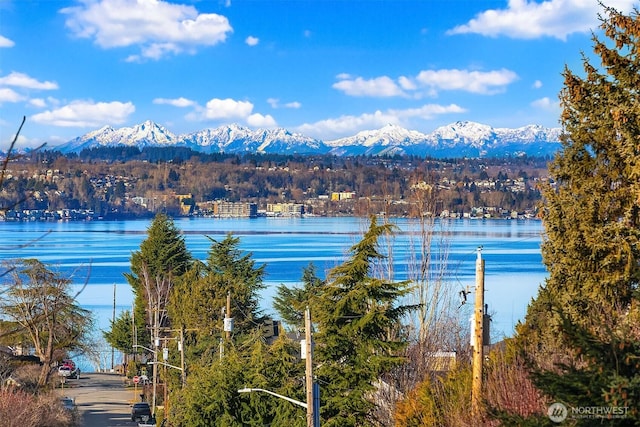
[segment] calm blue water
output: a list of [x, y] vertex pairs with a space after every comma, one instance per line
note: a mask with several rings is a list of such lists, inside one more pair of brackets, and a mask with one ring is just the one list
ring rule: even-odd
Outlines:
[[[80, 304], [96, 313], [99, 328], [107, 328], [112, 316], [115, 284], [116, 314], [131, 307], [133, 296], [123, 274], [129, 271], [131, 252], [138, 250], [150, 223], [146, 220], [131, 221], [55, 222], [0, 222], [0, 260], [18, 258], [37, 258], [74, 280], [74, 286], [79, 290], [88, 283], [77, 298]], [[492, 336], [511, 335], [516, 322], [523, 318], [527, 305], [546, 276], [540, 253], [541, 222], [534, 220], [446, 220], [436, 227], [437, 235], [433, 242], [442, 240], [449, 245], [449, 283], [458, 290], [474, 285], [477, 248], [482, 245], [482, 256], [485, 261], [485, 300], [493, 317]], [[312, 261], [321, 276], [345, 259], [348, 249], [357, 242], [368, 227], [368, 220], [359, 218], [308, 218], [207, 219], [176, 219], [175, 224], [184, 233], [187, 247], [196, 258], [205, 259], [211, 244], [206, 235], [220, 241], [228, 232], [240, 238], [240, 249], [251, 252], [257, 265], [266, 264], [266, 288], [262, 295], [262, 308], [269, 313], [275, 288], [279, 283], [294, 284], [299, 282], [303, 269]], [[407, 268], [417, 230], [415, 223], [405, 219], [393, 220], [399, 229], [394, 242], [393, 257], [396, 280], [407, 279]], [[471, 301], [463, 310], [473, 306]]]

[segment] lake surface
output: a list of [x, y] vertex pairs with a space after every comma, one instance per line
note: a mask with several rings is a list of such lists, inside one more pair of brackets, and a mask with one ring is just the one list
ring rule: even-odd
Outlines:
[[[0, 260], [19, 258], [36, 258], [73, 279], [75, 288], [82, 291], [78, 296], [79, 304], [95, 312], [99, 329], [107, 329], [112, 316], [115, 296], [116, 315], [131, 308], [133, 296], [123, 274], [130, 271], [130, 257], [146, 237], [149, 220], [124, 221], [50, 222], [0, 222]], [[492, 337], [511, 336], [516, 323], [523, 318], [528, 304], [547, 274], [542, 262], [540, 250], [542, 223], [536, 220], [481, 220], [459, 219], [440, 222], [434, 227], [437, 234], [433, 242], [444, 241], [448, 246], [448, 283], [456, 291], [475, 286], [475, 264], [479, 246], [485, 263], [485, 299], [492, 317]], [[312, 262], [320, 276], [343, 261], [352, 245], [358, 242], [369, 225], [368, 219], [345, 217], [304, 217], [299, 218], [214, 219], [210, 218], [176, 219], [175, 224], [184, 234], [187, 247], [194, 257], [204, 261], [211, 244], [207, 236], [221, 241], [229, 232], [240, 239], [240, 250], [251, 252], [257, 266], [266, 264], [266, 288], [261, 295], [261, 307], [267, 313], [273, 313], [272, 300], [277, 284], [299, 284], [304, 268]], [[418, 229], [415, 222], [407, 219], [391, 219], [398, 228], [393, 244], [394, 271], [397, 280], [405, 280]], [[470, 311], [474, 302], [472, 298], [461, 310]]]

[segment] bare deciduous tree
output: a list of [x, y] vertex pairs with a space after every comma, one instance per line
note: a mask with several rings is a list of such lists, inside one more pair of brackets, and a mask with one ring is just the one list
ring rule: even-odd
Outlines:
[[0, 301], [0, 314], [18, 325], [29, 339], [28, 344], [33, 346], [35, 354], [43, 364], [37, 385], [43, 386], [48, 382], [56, 350], [72, 350], [81, 348], [88, 338], [93, 322], [90, 312], [79, 307], [74, 301], [74, 297], [71, 293], [71, 280], [63, 277], [59, 274], [50, 270], [37, 259], [15, 260], [6, 264], [10, 279], [3, 283], [3, 297]]

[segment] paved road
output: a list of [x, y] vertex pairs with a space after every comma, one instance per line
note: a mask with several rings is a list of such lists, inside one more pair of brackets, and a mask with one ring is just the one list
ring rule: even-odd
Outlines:
[[125, 389], [121, 375], [116, 374], [102, 373], [83, 373], [80, 379], [69, 379], [64, 386], [63, 390], [59, 390], [61, 394], [74, 398], [83, 421], [81, 425], [87, 427], [96, 427], [137, 426], [137, 423], [133, 423], [130, 418], [130, 405], [134, 398], [134, 389]]

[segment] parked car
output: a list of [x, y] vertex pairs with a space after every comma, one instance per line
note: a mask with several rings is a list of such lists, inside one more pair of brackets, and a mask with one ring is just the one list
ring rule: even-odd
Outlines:
[[70, 377], [72, 372], [72, 370], [69, 366], [65, 365], [58, 367], [58, 375], [62, 377]]
[[[157, 427], [157, 422], [155, 418], [155, 417], [152, 416], [152, 417], [145, 421], [144, 420], [139, 422], [138, 425], [138, 427]], [[164, 420], [163, 423], [164, 425]]]
[[148, 421], [152, 417], [150, 405], [146, 402], [139, 402], [132, 405], [131, 414], [131, 419], [133, 422], [140, 421]]
[[59, 399], [64, 408], [69, 411], [72, 412], [76, 410], [76, 407], [74, 399], [69, 397], [63, 397]]
[[58, 375], [62, 377], [69, 378], [75, 377], [77, 379], [81, 378], [80, 377], [80, 369], [74, 366], [71, 366], [66, 364], [61, 366], [58, 369]]

